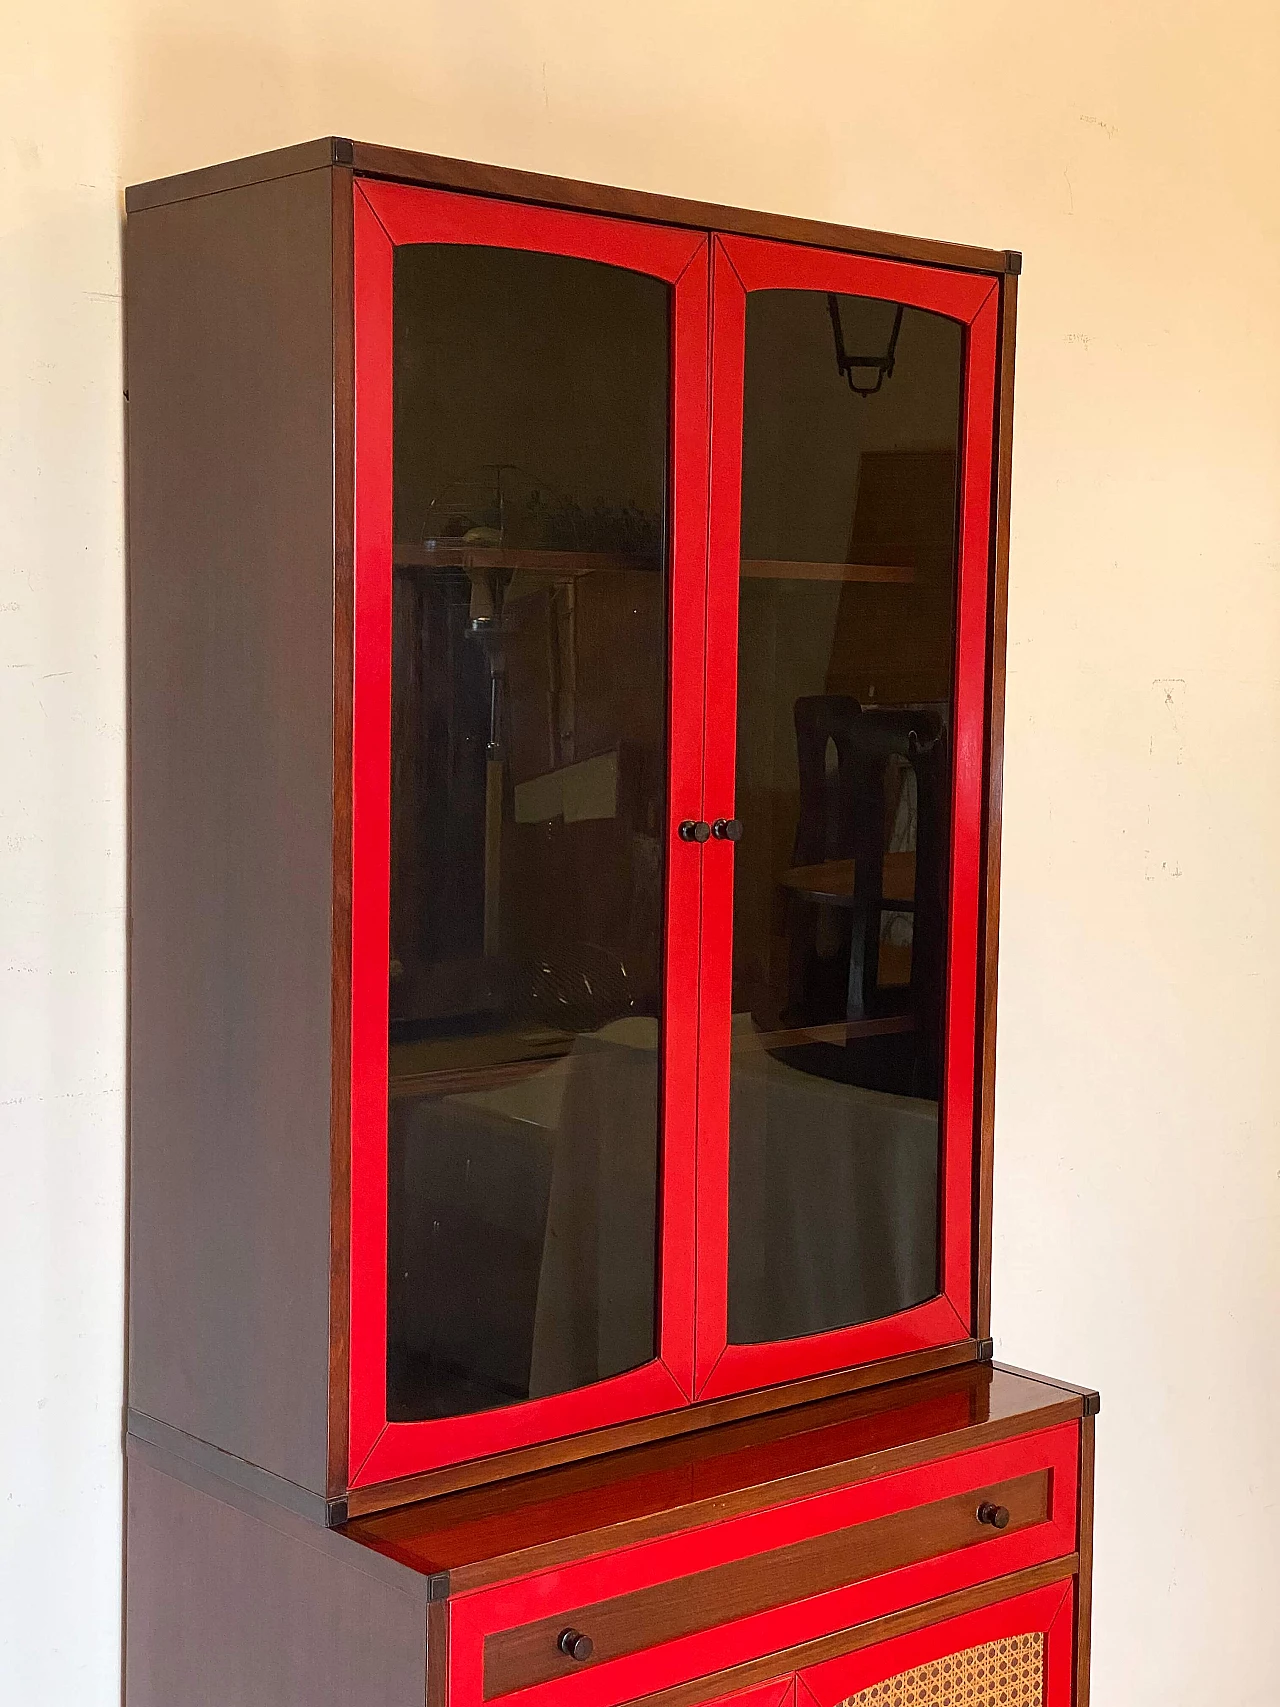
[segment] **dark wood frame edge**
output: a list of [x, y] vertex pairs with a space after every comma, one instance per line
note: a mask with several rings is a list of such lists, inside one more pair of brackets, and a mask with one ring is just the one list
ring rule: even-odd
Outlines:
[[1080, 1441], [1079, 1522], [1078, 1547], [1079, 1564], [1076, 1579], [1075, 1670], [1075, 1707], [1089, 1707], [1091, 1671], [1092, 1584], [1094, 1531], [1095, 1441], [1095, 1412], [1087, 1410], [1081, 1424]]
[[979, 1341], [988, 1342], [991, 1332], [991, 1291], [996, 1048], [1008, 587], [1016, 319], [1018, 281], [1015, 275], [1001, 280], [1001, 291], [991, 529], [991, 604], [987, 648], [987, 756], [982, 942], [979, 963], [979, 1011], [981, 1016], [976, 1073], [978, 1089], [975, 1155], [975, 1191], [974, 1332]]
[[432, 1594], [427, 1606], [427, 1668], [425, 1698], [426, 1707], [448, 1707], [449, 1610], [445, 1599]]
[[649, 221], [761, 237], [1000, 276], [1020, 271], [1022, 256], [1017, 252], [875, 231], [791, 215], [774, 214], [639, 191], [335, 137], [329, 137], [128, 187], [125, 208], [130, 213], [171, 202], [327, 166], [345, 167], [363, 175]]

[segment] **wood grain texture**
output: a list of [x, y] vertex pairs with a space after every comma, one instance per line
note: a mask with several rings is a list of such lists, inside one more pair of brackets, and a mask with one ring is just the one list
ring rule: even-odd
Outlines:
[[[980, 1495], [965, 1493], [858, 1524], [854, 1530], [826, 1534], [488, 1636], [484, 1648], [484, 1696], [489, 1699], [561, 1677], [569, 1677], [606, 1662], [708, 1628], [975, 1545], [991, 1543], [993, 1532], [975, 1517], [977, 1503], [985, 1499], [1009, 1508], [1010, 1522], [1002, 1537], [1047, 1520], [1050, 1510], [1050, 1472], [1043, 1470], [984, 1488]], [[567, 1625], [586, 1633], [595, 1650], [584, 1664], [558, 1651], [558, 1635]]]
[[656, 1441], [700, 1433], [739, 1419], [788, 1411], [831, 1396], [868, 1390], [938, 1370], [972, 1365], [977, 1355], [976, 1341], [970, 1341], [771, 1388], [761, 1389], [627, 1423], [564, 1438], [423, 1474], [352, 1490], [348, 1505], [352, 1517], [391, 1509], [495, 1482], [505, 1482], [559, 1466], [594, 1459]]
[[337, 138], [330, 138], [130, 187], [125, 201], [130, 212], [187, 197], [196, 197], [328, 163], [352, 165], [359, 174], [655, 222], [748, 235], [1002, 275], [1011, 268], [1010, 251], [882, 233], [816, 220], [755, 211], [649, 193]]
[[447, 1602], [441, 1598], [430, 1602], [427, 1609], [427, 1646], [426, 1707], [448, 1707], [449, 1611]]
[[975, 1334], [980, 1341], [990, 1337], [995, 1097], [1003, 774], [1011, 481], [1012, 467], [1017, 276], [1002, 279], [996, 413], [996, 450], [993, 485], [992, 574], [988, 641], [986, 814], [983, 889], [983, 925], [978, 994], [981, 1023], [978, 1053], [977, 1146], [975, 1161]]
[[422, 1579], [409, 1572], [388, 1575], [387, 1566], [328, 1532], [261, 1503], [231, 1502], [165, 1473], [144, 1451], [131, 1454], [128, 1469], [125, 1707], [352, 1707], [422, 1707], [427, 1669], [427, 1607]]
[[329, 1360], [334, 508], [332, 223], [329, 173], [309, 172], [132, 215], [126, 231], [129, 428], [130, 906], [130, 1406], [318, 1495], [326, 1491]]
[[1097, 1414], [1101, 1402], [1097, 1390], [1086, 1386], [1068, 1382], [1060, 1378], [1041, 1375], [1001, 1362], [994, 1362], [992, 1368], [1003, 1374], [1030, 1379], [1064, 1393], [1078, 1396], [1083, 1402], [1085, 1415]]
[[553, 1568], [705, 1522], [717, 1521], [875, 1478], [1080, 1417], [1082, 1401], [1051, 1386], [973, 1365], [791, 1411], [740, 1421], [703, 1434], [687, 1436], [358, 1519], [347, 1524], [347, 1535], [431, 1576], [446, 1573], [454, 1593]]
[[1073, 1577], [1078, 1563], [1074, 1554], [1002, 1578], [998, 1578], [918, 1606], [700, 1678], [645, 1696], [645, 1707], [707, 1707], [733, 1693], [893, 1639]]

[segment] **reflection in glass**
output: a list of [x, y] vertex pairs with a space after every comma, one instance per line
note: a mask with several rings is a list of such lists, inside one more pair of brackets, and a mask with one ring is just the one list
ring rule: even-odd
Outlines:
[[747, 296], [735, 813], [745, 826], [735, 856], [728, 1337], [733, 1344], [772, 1341], [865, 1322], [921, 1303], [939, 1290], [939, 1112], [948, 885], [961, 327], [945, 318], [894, 303], [779, 289]]
[[393, 613], [388, 1416], [402, 1420], [459, 1414], [562, 1391], [639, 1366], [654, 1356], [659, 1041], [665, 798], [666, 614], [663, 523], [667, 456], [669, 293], [662, 281], [577, 259], [474, 247], [421, 245], [397, 249], [395, 281], [395, 564]]

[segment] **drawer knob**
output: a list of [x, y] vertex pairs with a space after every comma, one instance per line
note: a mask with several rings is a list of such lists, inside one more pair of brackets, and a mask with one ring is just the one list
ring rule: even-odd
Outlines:
[[590, 1637], [571, 1628], [567, 1628], [560, 1633], [557, 1644], [560, 1651], [575, 1661], [581, 1663], [590, 1659], [594, 1650], [594, 1645]]
[[718, 839], [736, 842], [742, 838], [743, 830], [742, 822], [735, 818], [726, 819], [718, 818], [711, 825], [712, 836]]
[[1010, 1521], [1010, 1513], [1007, 1507], [990, 1502], [984, 1502], [979, 1505], [976, 1515], [979, 1522], [990, 1526], [999, 1531], [1006, 1529]]
[[703, 843], [710, 839], [712, 833], [711, 826], [703, 820], [683, 820], [678, 827], [678, 834], [681, 840], [688, 842]]

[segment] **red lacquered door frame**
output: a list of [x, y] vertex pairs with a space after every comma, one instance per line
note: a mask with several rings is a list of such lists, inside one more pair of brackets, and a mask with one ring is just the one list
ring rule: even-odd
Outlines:
[[1068, 1579], [847, 1655], [802, 1670], [798, 1676], [797, 1707], [839, 1707], [851, 1697], [906, 1672], [975, 1647], [1016, 1636], [1040, 1633], [1045, 1637], [1044, 1707], [1073, 1707], [1074, 1583]]
[[[679, 1407], [692, 1395], [699, 859], [674, 833], [680, 819], [702, 817], [701, 791], [707, 484], [708, 239], [706, 234], [388, 183], [361, 181], [355, 185], [355, 546], [352, 835], [350, 1424], [349, 1485], [362, 1486]], [[567, 255], [661, 277], [673, 286], [668, 571], [669, 578], [668, 829], [662, 1076], [658, 1357], [636, 1370], [563, 1394], [463, 1417], [409, 1423], [388, 1421], [386, 1400], [389, 867], [393, 401], [392, 397], [393, 263], [395, 246], [423, 242], [485, 245]]]
[[699, 1083], [697, 1343], [695, 1397], [712, 1398], [961, 1341], [970, 1335], [973, 1228], [974, 1079], [983, 803], [985, 668], [999, 286], [991, 278], [747, 238], [715, 237], [712, 258], [712, 425], [707, 647], [715, 668], [708, 670], [704, 787], [707, 818], [734, 816], [737, 628], [746, 295], [751, 290], [786, 288], [855, 294], [906, 303], [954, 318], [965, 327], [959, 491], [952, 862], [942, 1110], [942, 1291], [924, 1304], [877, 1321], [791, 1340], [742, 1347], [727, 1342], [729, 1119], [733, 921], [733, 842], [710, 842], [705, 849], [702, 926], [703, 953]]

